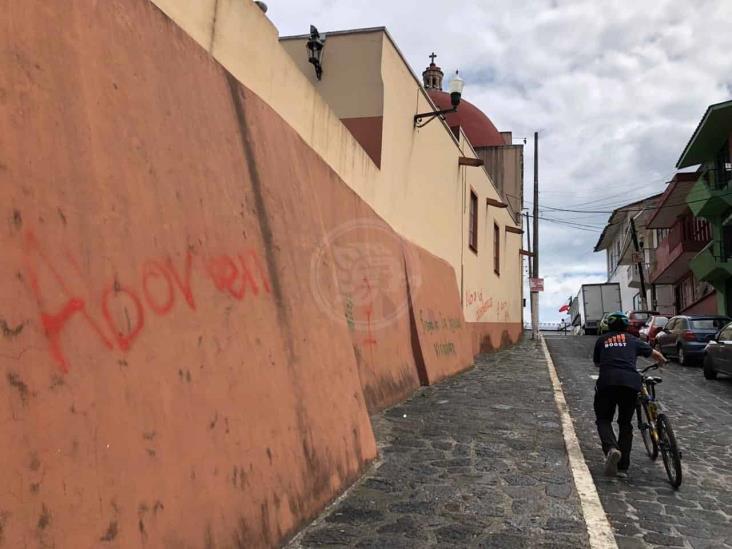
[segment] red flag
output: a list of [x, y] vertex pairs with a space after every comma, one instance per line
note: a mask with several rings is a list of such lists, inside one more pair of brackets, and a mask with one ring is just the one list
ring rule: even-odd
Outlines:
[[568, 306], [570, 305], [566, 304], [559, 309], [559, 313], [568, 311], [570, 307]]

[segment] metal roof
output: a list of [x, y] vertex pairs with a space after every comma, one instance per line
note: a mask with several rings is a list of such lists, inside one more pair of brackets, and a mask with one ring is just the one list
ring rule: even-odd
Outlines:
[[662, 196], [662, 192], [658, 194], [644, 198], [615, 209], [610, 215], [608, 221], [601, 234], [594, 248], [594, 252], [602, 251], [607, 248], [611, 239], [622, 229], [619, 219], [621, 215], [628, 212], [628, 210], [632, 210], [634, 206], [642, 204], [648, 201], [654, 200]]
[[647, 228], [656, 229], [669, 228], [673, 226], [679, 216], [689, 209], [686, 200], [687, 194], [697, 180], [699, 176], [696, 172], [679, 172], [669, 181], [665, 192], [656, 207], [655, 212], [647, 224]]
[[683, 168], [700, 164], [709, 159], [710, 154], [716, 153], [732, 131], [732, 100], [715, 104], [709, 106], [690, 139], [676, 164], [676, 168]]

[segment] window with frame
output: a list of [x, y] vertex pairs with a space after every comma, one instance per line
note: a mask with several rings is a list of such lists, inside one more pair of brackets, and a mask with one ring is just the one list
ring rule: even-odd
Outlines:
[[716, 187], [720, 189], [722, 188], [726, 188], [732, 178], [732, 164], [730, 161], [730, 146], [729, 141], [725, 141], [724, 145], [720, 149], [715, 157], [715, 177], [713, 178], [716, 182]]
[[732, 258], [732, 223], [728, 224], [724, 224], [722, 227], [722, 261], [729, 261], [730, 258]]
[[493, 237], [494, 255], [494, 272], [498, 275], [500, 275], [500, 229], [498, 225], [494, 221], [494, 233]]
[[476, 254], [478, 250], [478, 198], [476, 193], [471, 190], [470, 194], [469, 217], [469, 246]]

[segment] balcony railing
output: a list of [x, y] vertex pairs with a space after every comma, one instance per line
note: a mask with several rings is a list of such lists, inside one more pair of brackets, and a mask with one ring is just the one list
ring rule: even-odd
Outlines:
[[669, 251], [672, 250], [684, 242], [696, 242], [706, 244], [711, 238], [711, 231], [708, 221], [701, 219], [688, 216], [678, 221], [671, 229], [667, 237]]
[[640, 287], [640, 274], [639, 269], [637, 264], [632, 264], [627, 267], [627, 271], [628, 285], [631, 287]]
[[709, 223], [702, 219], [690, 216], [686, 216], [678, 221], [671, 229], [667, 237], [659, 245], [656, 251], [656, 265], [650, 277], [652, 282], [661, 283], [672, 283], [677, 281], [679, 277], [688, 271], [688, 260], [705, 246], [711, 239], [711, 229]]

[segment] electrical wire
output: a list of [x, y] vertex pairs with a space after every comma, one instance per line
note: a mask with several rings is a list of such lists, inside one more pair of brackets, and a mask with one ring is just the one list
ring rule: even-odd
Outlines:
[[[603, 229], [600, 227], [595, 227], [556, 219], [539, 216], [538, 217], [539, 220], [546, 221], [552, 223], [569, 227], [575, 229], [583, 231], [590, 232], [595, 234]], [[535, 217], [531, 215], [529, 216], [532, 220]]]
[[[552, 211], [572, 213], [599, 214], [612, 214], [619, 210], [626, 212], [638, 212], [654, 210], [671, 207], [697, 203], [706, 202], [710, 198], [705, 198], [703, 199], [653, 206], [641, 208], [617, 208], [613, 210], [585, 210], [565, 208], [559, 208], [551, 206], [541, 206], [541, 208]], [[732, 196], [732, 191], [718, 195], [717, 198]], [[531, 200], [526, 202], [531, 205]]]
[[[624, 185], [614, 185], [613, 189], [634, 189], [640, 187], [638, 186], [646, 187], [657, 183], [670, 181], [677, 172], [673, 171], [666, 176], [651, 181], [635, 182], [631, 182]], [[615, 193], [583, 202], [570, 205], [570, 207], [576, 207], [604, 201], [617, 197], [623, 196], [627, 196], [628, 191], [623, 191], [621, 192]], [[539, 194], [566, 194], [566, 191], [544, 191], [540, 190]]]

